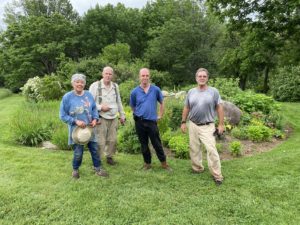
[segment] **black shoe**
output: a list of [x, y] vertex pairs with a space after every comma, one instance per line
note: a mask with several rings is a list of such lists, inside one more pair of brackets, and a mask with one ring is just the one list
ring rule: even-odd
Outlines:
[[111, 165], [115, 165], [117, 163], [112, 159], [114, 158], [108, 157], [107, 158], [107, 164]]

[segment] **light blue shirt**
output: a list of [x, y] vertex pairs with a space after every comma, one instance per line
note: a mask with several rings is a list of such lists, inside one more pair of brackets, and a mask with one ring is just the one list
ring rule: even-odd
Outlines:
[[[94, 99], [90, 92], [86, 91], [83, 92], [85, 93], [81, 96], [76, 95], [73, 90], [64, 95], [61, 102], [59, 116], [62, 121], [68, 124], [69, 133], [68, 138], [68, 143], [69, 145], [74, 144], [72, 137], [72, 132], [76, 125], [75, 121], [78, 120], [84, 121], [87, 125], [91, 123], [91, 121], [95, 119], [99, 120], [99, 116]], [[94, 131], [92, 137], [90, 141], [96, 142], [95, 132]]]

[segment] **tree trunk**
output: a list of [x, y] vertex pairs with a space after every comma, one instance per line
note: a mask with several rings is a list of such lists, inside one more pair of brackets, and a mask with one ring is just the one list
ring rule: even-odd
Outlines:
[[264, 70], [264, 79], [263, 92], [266, 93], [269, 91], [269, 84], [268, 86], [269, 78], [269, 70], [270, 70], [269, 66], [266, 66]]

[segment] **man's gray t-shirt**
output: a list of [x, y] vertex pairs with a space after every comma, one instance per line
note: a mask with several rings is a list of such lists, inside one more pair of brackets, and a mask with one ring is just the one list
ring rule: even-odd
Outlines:
[[188, 91], [187, 97], [185, 101], [185, 106], [186, 106], [190, 109], [189, 114], [189, 119], [193, 122], [197, 124], [205, 123], [210, 122], [214, 122], [214, 119], [216, 115], [216, 106], [222, 102], [220, 95], [217, 89], [212, 87], [209, 87], [205, 90], [201, 90], [197, 87], [192, 89]]

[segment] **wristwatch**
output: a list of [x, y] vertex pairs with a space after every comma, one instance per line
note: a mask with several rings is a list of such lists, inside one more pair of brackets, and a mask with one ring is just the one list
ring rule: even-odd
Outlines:
[[186, 121], [181, 121], [181, 125], [182, 124], [186, 123]]

